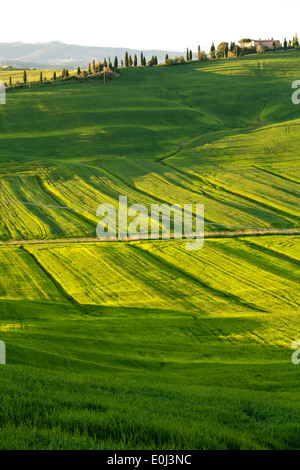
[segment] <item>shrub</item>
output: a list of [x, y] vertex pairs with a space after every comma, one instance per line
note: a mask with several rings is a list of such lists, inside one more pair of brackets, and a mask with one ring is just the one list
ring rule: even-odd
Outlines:
[[171, 58], [166, 59], [166, 65], [173, 65], [184, 64], [185, 62], [185, 60], [183, 56], [179, 56], [181, 57], [175, 57], [175, 59], [169, 59]]
[[217, 49], [217, 53], [216, 51], [217, 58], [221, 58], [226, 57], [227, 59], [228, 55], [228, 51], [229, 49], [228, 47], [228, 43], [226, 42], [222, 42], [218, 45]]
[[257, 53], [260, 54], [264, 54], [265, 52], [264, 48], [260, 45], [258, 45], [256, 51], [257, 49]]
[[257, 51], [255, 47], [250, 47], [252, 48], [245, 48], [243, 49], [243, 53], [244, 55], [255, 54]]
[[208, 60], [206, 53], [204, 51], [200, 51], [199, 56], [199, 60], [204, 61]]
[[173, 59], [169, 58], [168, 57], [165, 61], [166, 65], [175, 65], [175, 61]]

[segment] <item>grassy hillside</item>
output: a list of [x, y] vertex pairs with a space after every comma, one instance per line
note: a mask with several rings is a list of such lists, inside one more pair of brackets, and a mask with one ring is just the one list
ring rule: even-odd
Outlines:
[[300, 235], [244, 236], [239, 227], [221, 227], [216, 224], [300, 230], [299, 201], [300, 165], [300, 108], [291, 103], [291, 83], [299, 77], [300, 52], [277, 53], [181, 66], [127, 69], [119, 80], [108, 82], [65, 83], [54, 87], [9, 90], [6, 106], [0, 106], [0, 199], [93, 209], [105, 201], [116, 205], [119, 195], [127, 195], [130, 203], [205, 203], [206, 231], [237, 231], [229, 235], [216, 233], [207, 238], [203, 249], [197, 252], [186, 251], [184, 241], [93, 242], [97, 218], [92, 212], [59, 210], [52, 207], [0, 203], [0, 340], [6, 341], [8, 365], [0, 367], [0, 448], [51, 449], [155, 448], [176, 449], [299, 449], [298, 426], [300, 414], [297, 367], [291, 362], [292, 342], [299, 338]]
[[[141, 68], [127, 70], [122, 79], [104, 85], [98, 82], [65, 84], [57, 87], [8, 91], [7, 106], [2, 106], [0, 112], [0, 124], [3, 131], [0, 136], [1, 190], [7, 199], [36, 200], [46, 204], [54, 203], [96, 209], [100, 202], [111, 202], [126, 191], [131, 202], [144, 202], [149, 206], [153, 201], [205, 203], [207, 222], [275, 228], [295, 228], [300, 226], [296, 202], [299, 196], [298, 126], [299, 122], [299, 108], [291, 103], [291, 82], [297, 78], [299, 53], [289, 52], [173, 67]], [[29, 207], [23, 208], [2, 205], [0, 235], [3, 240], [79, 236], [94, 233], [95, 220], [93, 216], [75, 213], [55, 215], [51, 209]], [[21, 226], [14, 223], [15, 217], [22, 218]], [[56, 217], [69, 219], [55, 224]]]

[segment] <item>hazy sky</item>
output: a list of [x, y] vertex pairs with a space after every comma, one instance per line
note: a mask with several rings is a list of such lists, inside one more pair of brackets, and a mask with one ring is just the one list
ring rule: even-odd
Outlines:
[[41, 0], [15, 0], [11, 2], [1, 2], [1, 15], [0, 42], [22, 41], [27, 42], [45, 42], [56, 40], [69, 43], [93, 46], [105, 46], [134, 48], [146, 50], [151, 48], [182, 51], [187, 47], [195, 49], [199, 43], [202, 49], [208, 49], [212, 41], [216, 43], [223, 41], [237, 41], [243, 37], [284, 39], [284, 37], [291, 38], [296, 31], [300, 32], [299, 22], [300, 0], [275, 0], [269, 1], [257, 0], [245, 1], [201, 0], [150, 0], [89, 0], [85, 1], [69, 0], [53, 0], [49, 2]]

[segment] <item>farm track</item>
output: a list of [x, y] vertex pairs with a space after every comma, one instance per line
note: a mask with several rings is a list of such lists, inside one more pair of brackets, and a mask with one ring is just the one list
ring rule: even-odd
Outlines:
[[[94, 237], [79, 237], [77, 238], [66, 238], [46, 239], [16, 240], [0, 241], [0, 247], [8, 246], [23, 245], [50, 244], [55, 244], [62, 243], [66, 244], [77, 243], [111, 243], [113, 242], [118, 243], [144, 241], [155, 243], [159, 241], [167, 241], [160, 238], [155, 240], [145, 240], [128, 238], [120, 240], [116, 238], [112, 239], [101, 239]], [[300, 235], [300, 229], [272, 229], [268, 230], [262, 229], [263, 230], [256, 229], [258, 230], [232, 231], [227, 231], [205, 232], [205, 238], [209, 239], [220, 238], [229, 238], [252, 237], [258, 236], [259, 237], [290, 235]], [[169, 242], [176, 242], [176, 240], [170, 239]]]

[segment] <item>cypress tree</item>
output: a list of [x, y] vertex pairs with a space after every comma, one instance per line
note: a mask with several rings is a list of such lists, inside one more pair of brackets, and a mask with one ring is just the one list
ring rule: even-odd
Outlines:
[[134, 58], [134, 67], [137, 67], [137, 56], [135, 53]]
[[10, 75], [9, 80], [9, 86], [12, 86], [12, 79]]
[[91, 65], [89, 62], [87, 74], [88, 73], [90, 76], [91, 72]]
[[117, 56], [115, 56], [114, 63], [114, 69], [117, 69], [118, 67], [118, 60]]
[[166, 63], [169, 57], [167, 53], [165, 56], [165, 61]]
[[126, 50], [125, 57], [125, 67], [128, 67], [129, 60], [128, 56], [128, 52]]
[[210, 57], [211, 59], [215, 59], [215, 47], [213, 42], [210, 50]]
[[234, 53], [237, 58], [240, 54], [241, 50], [241, 48], [237, 45], [235, 45], [234, 49]]
[[25, 70], [24, 69], [23, 78], [24, 84], [28, 83], [27, 82], [27, 74]]
[[201, 60], [201, 52], [200, 45], [198, 45], [198, 60]]
[[66, 71], [66, 77], [69, 77], [69, 72], [67, 68]]
[[96, 63], [94, 58], [93, 60], [93, 69], [95, 72], [96, 68]]
[[112, 64], [109, 56], [109, 60], [108, 65], [111, 70], [112, 68]]
[[146, 58], [144, 55], [143, 61], [143, 65], [146, 66]]
[[224, 49], [224, 52], [225, 58], [228, 58], [228, 54], [229, 50], [228, 47], [228, 43], [226, 43], [226, 45]]
[[129, 67], [132, 67], [133, 63], [131, 55], [129, 55], [128, 64]]
[[272, 49], [274, 53], [276, 50], [276, 45], [274, 41], [273, 40]]
[[78, 77], [81, 73], [81, 70], [79, 66], [78, 65], [77, 72]]
[[190, 50], [189, 53], [189, 60], [192, 61], [192, 50]]
[[124, 63], [122, 59], [121, 62], [121, 67], [124, 67]]
[[107, 67], [107, 62], [106, 58], [104, 58], [104, 62], [103, 63], [104, 67]]
[[187, 47], [186, 54], [186, 59], [188, 62], [189, 58], [189, 50]]
[[41, 70], [40, 72], [40, 82], [44, 81], [43, 80], [43, 75]]
[[284, 50], [287, 50], [287, 41], [285, 37], [284, 41], [284, 45], [283, 43]]
[[54, 71], [53, 76], [53, 81], [56, 81], [57, 76], [56, 75], [56, 71]]
[[144, 64], [144, 59], [143, 52], [141, 52], [140, 57], [140, 65], [143, 66]]

